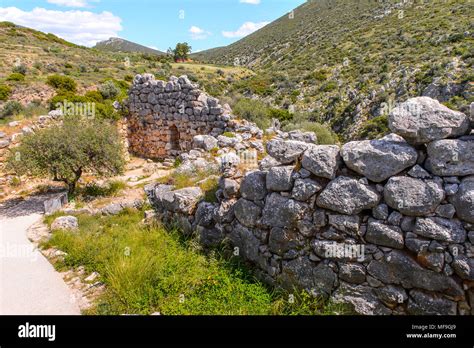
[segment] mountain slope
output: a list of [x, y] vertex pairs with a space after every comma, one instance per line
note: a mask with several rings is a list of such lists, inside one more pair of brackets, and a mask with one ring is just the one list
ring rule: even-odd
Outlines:
[[239, 91], [247, 95], [258, 96], [278, 106], [287, 107], [291, 105], [297, 110], [311, 111], [311, 120], [329, 122], [335, 130], [349, 138], [353, 137], [366, 123], [368, 119], [385, 114], [393, 103], [410, 97], [424, 94], [437, 98], [455, 108], [465, 111], [468, 104], [473, 101], [472, 74], [474, 31], [469, 15], [474, 13], [474, 3], [463, 0], [455, 0], [406, 3], [399, 2], [359, 0], [312, 0], [295, 9], [292, 15], [285, 15], [256, 32], [231, 45], [197, 53], [192, 58], [211, 63], [243, 65], [250, 67], [260, 74], [259, 80], [248, 81], [247, 85], [241, 84]]
[[110, 38], [110, 39], [103, 41], [97, 43], [94, 47], [99, 50], [109, 51], [114, 52], [136, 52], [152, 54], [160, 55], [164, 55], [165, 53], [133, 42], [120, 38]]

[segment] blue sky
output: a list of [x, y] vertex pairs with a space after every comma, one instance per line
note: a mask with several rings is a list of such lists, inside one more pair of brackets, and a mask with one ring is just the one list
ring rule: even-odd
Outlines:
[[165, 50], [179, 42], [187, 41], [195, 52], [232, 43], [285, 14], [306, 1], [303, 0], [132, 0], [0, 0], [0, 21], [6, 20], [46, 32], [51, 32], [72, 42], [89, 46], [112, 36], [116, 36], [154, 48]]

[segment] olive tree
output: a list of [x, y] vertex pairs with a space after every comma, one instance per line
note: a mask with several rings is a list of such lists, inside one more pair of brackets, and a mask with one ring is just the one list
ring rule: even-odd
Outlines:
[[120, 174], [123, 170], [124, 164], [122, 144], [116, 128], [111, 124], [105, 121], [98, 120], [65, 118], [61, 123], [25, 136], [22, 140], [20, 145], [10, 150], [8, 161], [8, 166], [19, 175], [29, 175], [35, 177], [47, 177], [57, 181], [62, 181], [67, 185], [70, 194], [74, 193], [78, 181], [84, 173], [105, 177]]

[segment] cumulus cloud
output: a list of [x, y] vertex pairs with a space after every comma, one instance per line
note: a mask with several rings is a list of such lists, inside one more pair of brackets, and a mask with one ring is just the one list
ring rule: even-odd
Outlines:
[[227, 38], [238, 38], [246, 36], [260, 29], [270, 23], [271, 22], [260, 22], [256, 23], [252, 22], [246, 22], [240, 26], [240, 28], [235, 31], [224, 31], [223, 30], [222, 35]]
[[243, 3], [255, 5], [261, 4], [259, 3], [262, 1], [258, 0], [241, 0], [238, 2]]
[[118, 36], [118, 32], [122, 30], [121, 19], [110, 12], [106, 11], [99, 13], [95, 13], [87, 11], [74, 10], [66, 11], [59, 11], [49, 10], [42, 8], [35, 8], [30, 11], [24, 11], [15, 7], [0, 8], [0, 21], [9, 21], [19, 25], [28, 27], [45, 32], [54, 34], [68, 41], [81, 45], [92, 46], [101, 41]]
[[200, 40], [205, 39], [211, 34], [210, 32], [200, 28], [196, 26], [191, 26], [191, 28], [189, 30], [192, 39], [195, 40]]
[[85, 7], [88, 5], [87, 0], [47, 0], [48, 3], [54, 4], [59, 6], [74, 7]]

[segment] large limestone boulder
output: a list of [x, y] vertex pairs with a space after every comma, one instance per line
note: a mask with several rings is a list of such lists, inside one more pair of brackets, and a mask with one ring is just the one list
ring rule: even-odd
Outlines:
[[470, 223], [474, 224], [474, 176], [470, 176], [462, 180], [457, 192], [452, 196], [450, 198], [451, 203], [455, 206], [457, 216], [461, 219]]
[[242, 198], [237, 201], [234, 207], [234, 212], [237, 219], [241, 224], [247, 227], [255, 227], [260, 217], [262, 212], [262, 208], [261, 208], [253, 202]]
[[378, 205], [381, 198], [377, 191], [371, 187], [362, 183], [358, 180], [347, 177], [341, 176], [330, 182], [322, 192], [317, 199], [317, 206], [348, 215], [357, 214], [366, 209], [371, 209]]
[[248, 173], [243, 179], [241, 183], [240, 190], [241, 196], [246, 199], [255, 201], [264, 199], [267, 193], [266, 184], [266, 179], [267, 173], [260, 171], [254, 171]]
[[428, 158], [425, 167], [432, 173], [439, 176], [459, 176], [474, 175], [474, 137], [469, 137], [470, 139], [463, 140], [459, 139], [449, 139], [434, 141], [427, 146]]
[[311, 145], [308, 149], [304, 154], [302, 160], [302, 166], [316, 176], [330, 179], [334, 179], [340, 162], [339, 147], [335, 145]]
[[51, 225], [51, 230], [60, 230], [58, 229], [67, 230], [77, 230], [79, 226], [78, 224], [78, 220], [76, 217], [72, 216], [62, 216], [57, 218], [56, 218]]
[[458, 283], [455, 282], [452, 278], [433, 271], [427, 270], [422, 267], [415, 261], [402, 251], [393, 251], [386, 255], [383, 259], [371, 261], [367, 268], [368, 273], [372, 276], [386, 284], [394, 284], [403, 286], [405, 288], [418, 288], [438, 292], [445, 293], [452, 296], [463, 296], [464, 292]]
[[268, 154], [274, 158], [278, 161], [283, 164], [290, 164], [296, 161], [308, 147], [308, 144], [303, 142], [290, 140], [286, 141], [279, 139], [274, 139], [269, 141], [266, 146]]
[[284, 197], [277, 193], [273, 193], [267, 197], [263, 212], [262, 223], [271, 227], [291, 228], [295, 228], [298, 221], [302, 220], [308, 214], [310, 209], [308, 204]]
[[434, 212], [440, 203], [443, 201], [445, 194], [440, 184], [434, 181], [425, 181], [409, 177], [404, 177], [400, 176], [390, 178], [384, 189], [384, 198], [387, 204], [392, 208], [406, 215], [413, 216], [423, 216]]
[[267, 190], [280, 192], [283, 191], [288, 191], [292, 189], [294, 180], [293, 175], [294, 166], [284, 166], [282, 167], [275, 167], [270, 169], [268, 173], [266, 182]]
[[415, 165], [418, 157], [417, 151], [400, 137], [393, 134], [378, 140], [354, 141], [346, 144], [342, 147], [341, 154], [345, 163], [349, 168], [375, 182], [381, 182], [411, 166]]
[[376, 220], [370, 219], [369, 222], [367, 232], [365, 235], [365, 238], [368, 242], [379, 245], [393, 248], [398, 249], [403, 249], [404, 245], [403, 231], [399, 227], [386, 225], [381, 223]]
[[186, 214], [192, 214], [196, 210], [197, 206], [203, 195], [201, 188], [197, 187], [189, 187], [173, 191], [169, 191], [164, 194], [162, 198], [164, 206], [167, 210], [172, 212]]
[[459, 221], [455, 220], [447, 219], [436, 217], [430, 217], [428, 218], [417, 218], [414, 230], [413, 232], [423, 237], [429, 238], [437, 240], [455, 243], [463, 243], [466, 238], [466, 232]]
[[416, 289], [412, 289], [410, 293], [407, 309], [408, 314], [413, 315], [456, 315], [457, 311], [457, 306], [456, 302], [446, 299], [446, 298], [426, 293]]
[[210, 151], [218, 146], [218, 140], [212, 136], [208, 135], [195, 135], [193, 139], [193, 145], [194, 147], [202, 149], [206, 151]]
[[411, 144], [422, 144], [451, 137], [456, 137], [464, 134], [468, 131], [470, 124], [468, 117], [464, 114], [450, 109], [441, 104], [436, 100], [426, 97], [417, 97], [410, 99], [394, 108], [389, 116], [389, 127], [391, 131], [403, 137]]
[[355, 285], [341, 282], [341, 284], [334, 294], [333, 296], [335, 303], [343, 303], [350, 304], [354, 311], [362, 315], [387, 315], [392, 313], [387, 307], [385, 307], [377, 297], [373, 288], [363, 285]]

